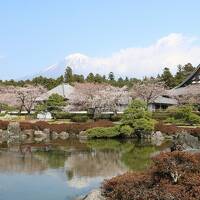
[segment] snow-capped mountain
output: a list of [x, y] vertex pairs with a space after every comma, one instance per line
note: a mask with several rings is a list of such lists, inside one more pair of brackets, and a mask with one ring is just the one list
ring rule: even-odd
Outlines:
[[[91, 72], [89, 66], [92, 66], [92, 59], [87, 56], [79, 53], [75, 53], [65, 57], [62, 61], [57, 63], [50, 66], [49, 66], [34, 76], [39, 76], [52, 77], [54, 78], [64, 74], [66, 67], [69, 66], [71, 67], [74, 73], [86, 75]], [[99, 71], [98, 69], [95, 69], [95, 71]], [[97, 73], [99, 72], [95, 72]]]

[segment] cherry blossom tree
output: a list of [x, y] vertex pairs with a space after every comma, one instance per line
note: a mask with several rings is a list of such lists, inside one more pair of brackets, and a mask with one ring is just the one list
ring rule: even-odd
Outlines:
[[70, 100], [70, 104], [72, 104], [86, 110], [92, 109], [93, 110], [94, 118], [96, 118], [100, 113], [104, 112], [111, 111], [115, 114], [116, 114], [119, 107], [121, 105], [125, 103], [128, 103], [129, 99], [129, 94], [126, 87], [120, 88], [114, 87], [110, 85], [106, 84], [85, 83], [83, 84], [76, 84], [75, 87], [75, 92], [71, 95]]
[[165, 90], [165, 86], [163, 82], [159, 82], [156, 80], [152, 79], [149, 79], [145, 80], [140, 83], [135, 83], [131, 89], [130, 88], [130, 93], [133, 99], [137, 98], [141, 99], [147, 103], [147, 105], [151, 102], [152, 102], [158, 97], [163, 94], [164, 94]]
[[17, 98], [19, 105], [20, 109], [20, 113], [23, 109], [24, 108], [27, 112], [29, 114], [30, 114], [36, 102], [36, 98], [40, 95], [46, 91], [43, 87], [39, 86], [40, 87], [29, 86], [28, 87], [24, 87], [20, 89], [17, 93]]

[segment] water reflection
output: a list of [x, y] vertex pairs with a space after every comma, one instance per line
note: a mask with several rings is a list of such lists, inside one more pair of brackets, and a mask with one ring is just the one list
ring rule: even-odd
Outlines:
[[[150, 156], [158, 151], [164, 149], [169, 145], [158, 147], [152, 146], [151, 144], [139, 143], [135, 141], [103, 140], [99, 140], [89, 141], [82, 143], [77, 140], [58, 141], [50, 144], [24, 144], [1, 149], [0, 154], [0, 199], [6, 199], [4, 200], [15, 198], [22, 200], [37, 199], [61, 199], [70, 200], [75, 198], [75, 197], [86, 193], [93, 188], [98, 186], [103, 180], [116, 175], [121, 174], [129, 170], [145, 170], [151, 163]], [[20, 185], [14, 185], [10, 188], [13, 191], [5, 193], [1, 188], [6, 183], [15, 182], [16, 180], [21, 181]], [[51, 187], [53, 189], [47, 192], [44, 188]], [[19, 191], [23, 191], [24, 195], [20, 195]], [[23, 190], [24, 187], [29, 188], [28, 190]], [[36, 187], [39, 190], [34, 193]], [[34, 194], [31, 196], [28, 194], [30, 193]], [[23, 177], [19, 179], [19, 175]]]

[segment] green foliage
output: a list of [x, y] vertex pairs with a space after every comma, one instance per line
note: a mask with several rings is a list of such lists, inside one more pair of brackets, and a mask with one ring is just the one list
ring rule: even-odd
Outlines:
[[192, 125], [195, 124], [199, 124], [200, 122], [200, 116], [196, 115], [198, 114], [193, 113], [193, 107], [190, 105], [183, 105], [176, 108], [170, 109], [167, 111], [170, 113], [170, 117], [165, 121], [176, 124], [183, 123]]
[[97, 127], [97, 128], [88, 129], [86, 132], [86, 134], [88, 137], [89, 138], [112, 138], [116, 137], [120, 135], [119, 128], [118, 126], [113, 126], [115, 127], [101, 128]]
[[65, 82], [70, 84], [71, 83], [73, 82], [73, 74], [72, 69], [68, 66], [65, 71], [64, 78]]
[[174, 77], [171, 72], [169, 68], [165, 67], [162, 74], [157, 77], [159, 79], [165, 82], [166, 86], [169, 86], [167, 87], [172, 88], [178, 85], [186, 78], [195, 70], [195, 67], [191, 66], [193, 65], [189, 63], [185, 65], [184, 66], [180, 65], [177, 66], [177, 72]]
[[86, 115], [84, 115], [80, 116], [82, 115], [78, 116], [80, 115], [76, 115], [72, 117], [71, 116], [71, 120], [74, 122], [87, 122], [89, 119], [90, 118]]
[[124, 135], [122, 136], [127, 136], [127, 137], [131, 136], [134, 131], [133, 128], [128, 125], [123, 125], [125, 126], [121, 126], [120, 129], [120, 134]]
[[[39, 76], [31, 80], [24, 80], [16, 81], [12, 79], [10, 80], [6, 80], [4, 81], [0, 80], [0, 84], [3, 85], [21, 86], [22, 87], [26, 86], [27, 84], [34, 85], [34, 86], [41, 85], [45, 87], [50, 90], [51, 89], [59, 85], [64, 82], [71, 84], [74, 82], [81, 82], [104, 83], [108, 83], [114, 86], [122, 87], [125, 86], [131, 87], [136, 83], [143, 81], [134, 77], [130, 78], [126, 77], [126, 78], [119, 77], [118, 79], [115, 79], [115, 76], [113, 72], [109, 72], [107, 79], [105, 75], [103, 75], [103, 76], [99, 74], [94, 75], [93, 73], [89, 73], [89, 75], [85, 78], [83, 75], [73, 74], [72, 68], [68, 67], [67, 68], [64, 75], [65, 76], [61, 76], [56, 79]], [[194, 68], [190, 63], [187, 64], [183, 66], [180, 65], [176, 68], [178, 68], [177, 72], [174, 77], [170, 72], [169, 68], [164, 68], [163, 74], [157, 76], [157, 79], [161, 80], [161, 79], [167, 84], [165, 85], [171, 88], [179, 84], [190, 74], [195, 70], [195, 66]], [[142, 80], [145, 80], [146, 76], [145, 78]]]
[[193, 113], [191, 113], [188, 117], [187, 122], [190, 124], [199, 124], [200, 122], [200, 117], [197, 115]]
[[42, 104], [37, 104], [35, 107], [35, 108], [36, 113], [42, 113], [47, 111], [48, 109], [47, 108], [47, 104], [45, 103], [40, 103]]
[[[61, 96], [57, 94], [52, 94], [48, 99], [47, 101], [42, 103], [35, 106], [36, 113], [50, 112], [55, 116], [57, 114], [54, 114], [62, 111], [62, 106], [63, 108], [66, 104], [65, 99]], [[57, 117], [59, 115], [58, 113]]]
[[147, 107], [145, 103], [141, 101], [137, 100], [134, 100], [128, 107], [125, 111], [123, 116], [122, 119], [122, 124], [125, 125], [129, 125], [132, 129], [133, 127], [133, 132], [139, 136], [140, 138], [141, 136], [141, 134], [149, 134], [154, 128], [154, 120], [152, 120], [152, 118], [151, 113], [147, 111]]
[[165, 84], [167, 86], [170, 88], [172, 88], [176, 85], [175, 84], [174, 78], [170, 71], [170, 69], [166, 67], [167, 68], [164, 68], [163, 74], [162, 74], [160, 78], [161, 78], [161, 82], [162, 80]]
[[66, 105], [64, 97], [61, 96], [57, 94], [52, 94], [48, 99], [46, 103], [48, 111], [60, 111], [63, 109], [60, 109]]

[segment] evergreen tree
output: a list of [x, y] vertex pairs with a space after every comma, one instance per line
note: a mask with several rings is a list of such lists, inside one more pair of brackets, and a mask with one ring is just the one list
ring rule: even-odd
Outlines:
[[189, 63], [183, 66], [179, 65], [177, 67], [177, 72], [175, 76], [175, 81], [176, 85], [178, 85], [186, 78], [195, 70], [195, 66], [194, 68], [191, 63]]
[[114, 81], [115, 79], [114, 73], [112, 72], [110, 72], [108, 76], [108, 78], [110, 81]]
[[97, 83], [102, 83], [104, 81], [102, 76], [100, 74], [96, 74], [94, 78], [94, 81]]
[[84, 82], [84, 76], [82, 75], [74, 74], [73, 77], [73, 82], [77, 82], [82, 83]]
[[95, 82], [94, 74], [93, 73], [89, 73], [86, 79], [87, 82]]
[[171, 73], [169, 68], [165, 67], [163, 71], [163, 73], [160, 77], [160, 80], [164, 82], [167, 87], [172, 88], [175, 86], [175, 83], [173, 75]]
[[64, 80], [65, 78], [65, 83], [67, 83], [71, 84], [73, 81], [73, 77], [74, 79], [72, 69], [68, 66], [65, 71]]

